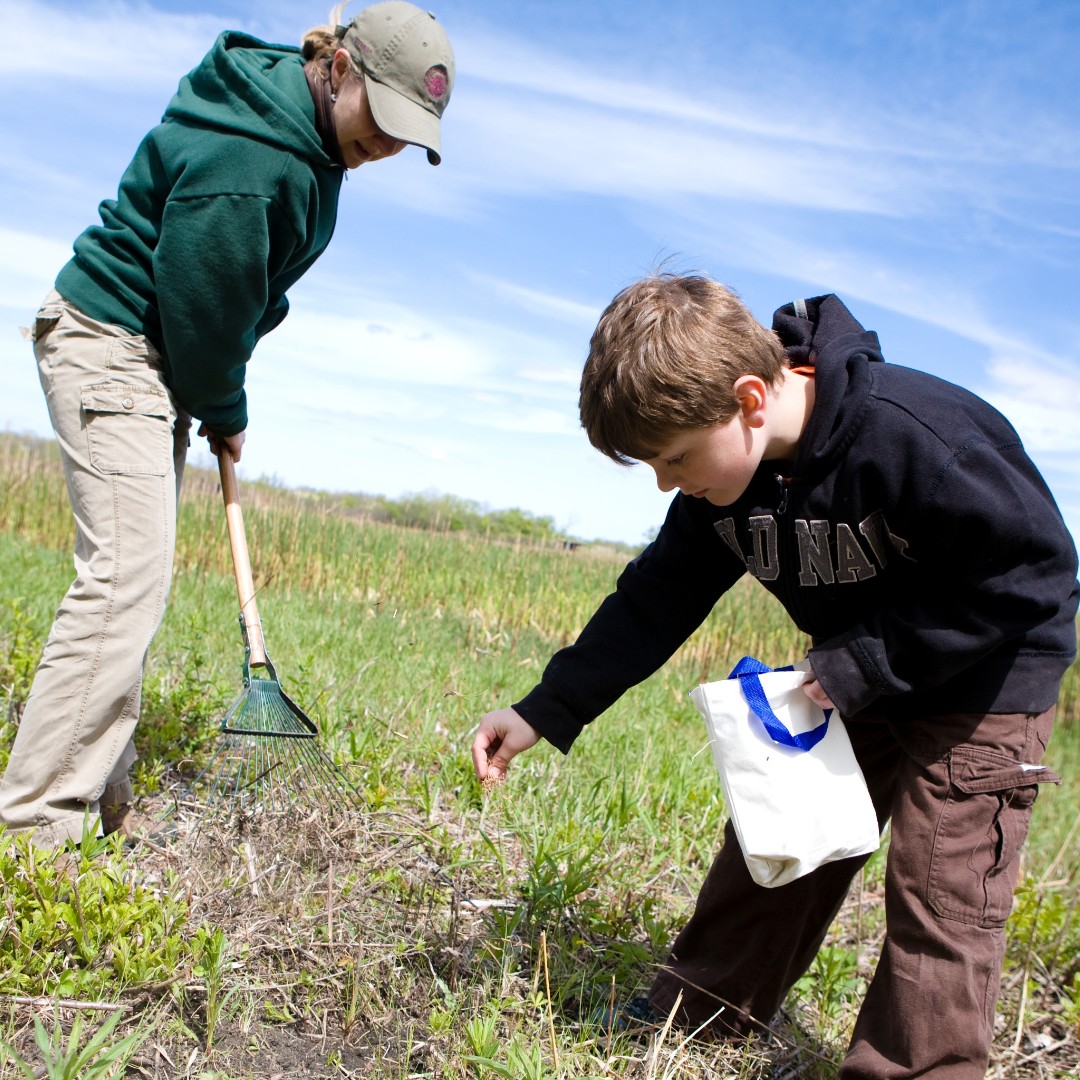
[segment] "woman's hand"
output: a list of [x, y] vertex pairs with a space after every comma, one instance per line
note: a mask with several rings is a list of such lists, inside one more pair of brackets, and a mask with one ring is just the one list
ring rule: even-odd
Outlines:
[[539, 733], [512, 708], [506, 708], [485, 714], [482, 718], [472, 745], [472, 752], [474, 767], [478, 779], [501, 780], [505, 778], [509, 763], [517, 754], [535, 745], [539, 740]]
[[214, 456], [219, 456], [222, 446], [227, 448], [234, 462], [239, 462], [246, 435], [244, 431], [228, 436], [220, 436], [213, 432], [204, 422], [200, 424], [198, 435], [208, 438], [211, 451]]

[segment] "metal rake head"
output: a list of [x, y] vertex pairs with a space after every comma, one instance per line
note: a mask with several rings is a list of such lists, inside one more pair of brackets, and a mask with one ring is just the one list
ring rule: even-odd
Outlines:
[[250, 661], [250, 649], [246, 647], [243, 673], [244, 687], [221, 721], [222, 742], [192, 787], [208, 813], [259, 808], [285, 810], [305, 805], [323, 808], [363, 809], [363, 801], [350, 780], [317, 744], [318, 728], [282, 688], [269, 656], [259, 665], [266, 675], [253, 678]]
[[317, 726], [288, 695], [281, 686], [272, 662], [267, 656], [265, 666], [266, 677], [252, 678], [249, 657], [245, 653], [244, 672], [244, 689], [230, 708], [221, 723], [221, 731], [227, 734], [261, 736], [273, 735], [285, 738], [315, 739], [318, 734]]

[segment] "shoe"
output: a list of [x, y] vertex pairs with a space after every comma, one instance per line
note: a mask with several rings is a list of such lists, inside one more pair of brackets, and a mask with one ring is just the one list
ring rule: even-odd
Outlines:
[[149, 842], [152, 846], [165, 844], [176, 838], [177, 832], [175, 823], [170, 820], [159, 820], [138, 812], [130, 802], [118, 804], [102, 804], [99, 809], [103, 836], [108, 836], [118, 833], [123, 836], [125, 845], [132, 847], [142, 842]]
[[604, 1008], [594, 1013], [591, 1018], [594, 1025], [601, 1028], [606, 1034], [625, 1033], [646, 1034], [639, 1029], [658, 1027], [663, 1024], [664, 1018], [652, 1008], [646, 996], [636, 996], [613, 1008]]

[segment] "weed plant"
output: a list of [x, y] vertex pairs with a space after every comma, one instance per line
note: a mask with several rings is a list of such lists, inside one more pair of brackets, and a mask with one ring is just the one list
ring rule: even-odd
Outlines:
[[[691, 905], [726, 820], [703, 726], [685, 695], [698, 681], [723, 677], [743, 654], [777, 664], [802, 656], [807, 643], [763, 589], [740, 585], [662, 671], [629, 693], [580, 738], [569, 758], [544, 745], [514, 763], [509, 782], [485, 794], [473, 778], [468, 748], [479, 716], [526, 693], [552, 650], [571, 642], [620, 572], [623, 560], [587, 546], [574, 551], [502, 537], [404, 529], [341, 514], [334, 503], [265, 484], [242, 484], [242, 499], [268, 649], [288, 692], [320, 726], [322, 745], [351, 773], [368, 813], [281, 821], [252, 817], [165, 849], [125, 853], [112, 844], [79, 861], [73, 879], [19, 845], [0, 856], [6, 908], [0, 912], [0, 1002], [5, 1008], [3, 1078], [46, 1065], [91, 1038], [87, 1014], [63, 1002], [123, 1006], [94, 1051], [122, 1046], [134, 1074], [148, 1076], [595, 1077], [830, 1076], [841, 1056], [883, 932], [883, 851], [868, 862], [811, 970], [798, 982], [771, 1034], [736, 1047], [701, 1046], [663, 1029], [641, 1044], [605, 1030], [595, 1017], [645, 987]], [[1080, 1063], [1080, 675], [1067, 675], [1048, 761], [1065, 783], [1040, 795], [1012, 919], [991, 1076], [1072, 1076]], [[240, 686], [242, 651], [226, 529], [215, 475], [192, 468], [185, 479], [171, 607], [147, 663], [136, 786], [148, 805], [162, 805], [207, 759], [218, 719]], [[6, 757], [52, 614], [71, 577], [72, 527], [58, 464], [49, 444], [3, 436], [0, 446], [0, 766]]]

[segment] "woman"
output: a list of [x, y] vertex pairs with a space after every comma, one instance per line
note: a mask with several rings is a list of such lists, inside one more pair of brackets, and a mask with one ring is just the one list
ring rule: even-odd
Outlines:
[[395, 155], [410, 143], [425, 148], [431, 164], [439, 164], [440, 120], [453, 87], [454, 63], [450, 42], [432, 15], [400, 0], [386, 0], [362, 10], [349, 24], [309, 30], [300, 49], [268, 45], [242, 33], [224, 32], [199, 66], [183, 79], [160, 124], [146, 136], [120, 182], [118, 197], [100, 204], [101, 223], [82, 233], [37, 316], [32, 337], [52, 422], [59, 443], [76, 523], [76, 578], [62, 602], [43, 654], [0, 788], [0, 822], [47, 848], [81, 839], [87, 814], [101, 817], [101, 831], [133, 833], [131, 767], [144, 659], [164, 612], [172, 572], [176, 507], [193, 416], [216, 455], [226, 448], [239, 461], [247, 427], [244, 374], [255, 343], [288, 314], [287, 290], [322, 254], [334, 229], [343, 171]]

